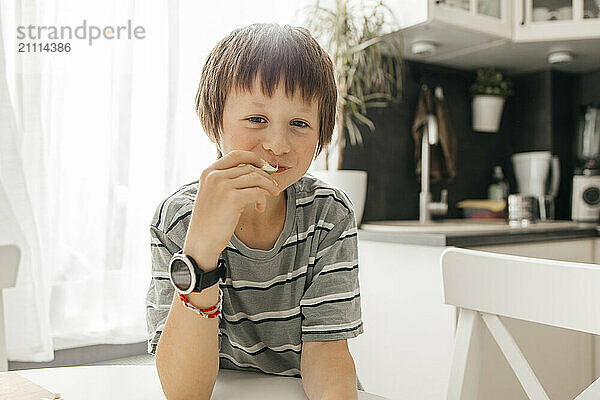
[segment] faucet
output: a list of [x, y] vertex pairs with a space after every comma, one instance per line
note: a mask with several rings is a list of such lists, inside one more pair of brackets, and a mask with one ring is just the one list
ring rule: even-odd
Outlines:
[[440, 202], [431, 202], [431, 193], [429, 192], [430, 158], [430, 145], [437, 144], [439, 140], [437, 119], [434, 114], [429, 114], [424, 124], [422, 139], [421, 154], [421, 191], [419, 195], [419, 222], [422, 224], [431, 221], [431, 215], [446, 215], [448, 210], [447, 197], [447, 189], [441, 190], [441, 197]]

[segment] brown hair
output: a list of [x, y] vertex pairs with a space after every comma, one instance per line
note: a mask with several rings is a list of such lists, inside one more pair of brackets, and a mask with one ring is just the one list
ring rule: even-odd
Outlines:
[[[203, 68], [195, 102], [195, 108], [205, 132], [218, 146], [221, 142], [223, 110], [226, 98], [232, 88], [250, 91], [255, 78], [259, 75], [262, 93], [271, 97], [279, 82], [283, 77], [286, 95], [292, 96], [295, 90], [300, 89], [303, 100], [309, 102], [316, 98], [319, 103], [319, 114], [320, 128], [316, 156], [330, 143], [334, 127], [337, 97], [337, 92], [334, 75], [334, 67], [330, 57], [305, 28], [274, 24], [257, 23], [233, 31], [219, 42], [210, 53]], [[218, 148], [218, 157], [223, 156]]]

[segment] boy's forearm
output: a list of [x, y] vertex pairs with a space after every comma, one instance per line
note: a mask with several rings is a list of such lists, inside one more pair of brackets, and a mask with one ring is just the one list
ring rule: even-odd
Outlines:
[[[183, 306], [176, 292], [156, 350], [156, 366], [163, 390], [168, 400], [189, 399], [208, 400], [211, 396], [219, 369], [218, 328], [218, 318], [207, 319], [190, 311]], [[200, 308], [206, 308], [218, 303], [218, 283], [200, 293], [193, 293], [187, 296], [191, 303]]]
[[348, 351], [325, 358], [321, 358], [316, 362], [313, 363], [309, 361], [302, 366], [302, 382], [305, 393], [310, 400], [355, 400], [358, 398], [355, 366], [352, 357]]

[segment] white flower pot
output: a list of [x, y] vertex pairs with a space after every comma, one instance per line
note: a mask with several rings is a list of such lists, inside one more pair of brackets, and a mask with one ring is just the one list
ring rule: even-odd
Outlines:
[[497, 132], [500, 124], [505, 98], [501, 96], [487, 95], [475, 95], [472, 101], [472, 114], [473, 130], [479, 132]]
[[360, 226], [365, 204], [367, 189], [367, 171], [351, 170], [335, 170], [331, 171], [323, 170], [310, 170], [308, 173], [325, 182], [341, 189], [348, 195], [354, 206], [357, 226]]

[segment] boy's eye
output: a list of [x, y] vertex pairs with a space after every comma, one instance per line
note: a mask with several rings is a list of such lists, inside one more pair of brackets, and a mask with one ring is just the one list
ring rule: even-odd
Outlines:
[[254, 123], [265, 123], [266, 121], [267, 120], [261, 117], [248, 117], [247, 120]]
[[309, 125], [303, 121], [295, 120], [290, 123], [293, 125], [299, 127], [308, 127]]

